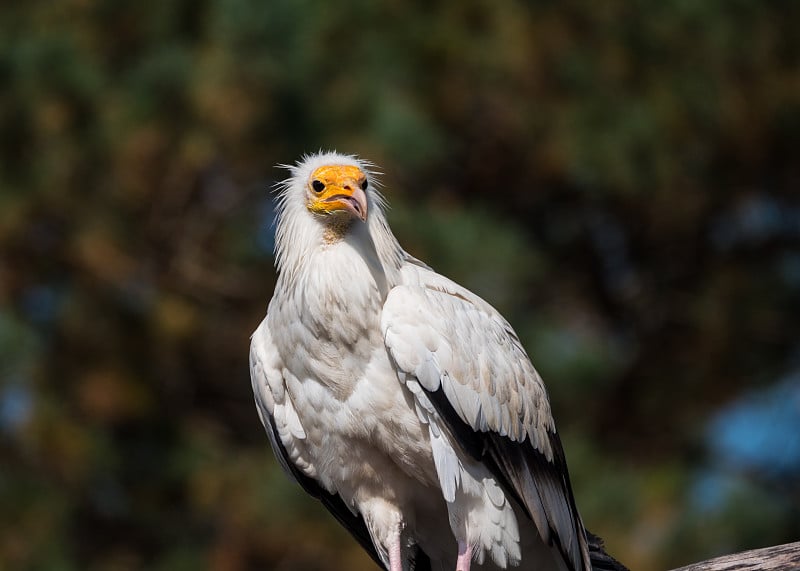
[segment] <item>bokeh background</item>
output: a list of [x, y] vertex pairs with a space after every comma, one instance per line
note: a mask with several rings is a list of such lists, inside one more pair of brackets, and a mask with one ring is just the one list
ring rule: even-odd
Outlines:
[[637, 570], [663, 569], [724, 553], [800, 539], [800, 33], [800, 3], [764, 0], [560, 1], [441, 0], [432, 2], [283, 0], [61, 1], [29, 0], [0, 6], [0, 568], [31, 570], [367, 570], [375, 567], [316, 503], [287, 481], [274, 462], [251, 400], [247, 339], [262, 317], [273, 288], [273, 183], [286, 175], [275, 166], [321, 148], [358, 154], [381, 165], [394, 230], [409, 251], [484, 296], [511, 320], [548, 385], [584, 519], [616, 556]]

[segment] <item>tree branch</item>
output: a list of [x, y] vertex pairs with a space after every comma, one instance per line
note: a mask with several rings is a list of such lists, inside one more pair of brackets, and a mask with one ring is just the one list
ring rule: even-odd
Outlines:
[[757, 549], [719, 557], [681, 567], [672, 571], [753, 571], [758, 570], [787, 571], [800, 569], [800, 541], [788, 544]]

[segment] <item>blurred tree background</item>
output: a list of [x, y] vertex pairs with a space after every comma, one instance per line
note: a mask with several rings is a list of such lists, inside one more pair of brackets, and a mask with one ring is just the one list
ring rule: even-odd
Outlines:
[[606, 538], [609, 550], [635, 570], [661, 569], [741, 549], [800, 538], [800, 191], [800, 4], [775, 0], [624, 2], [445, 0], [430, 2], [206, 0], [145, 3], [128, 0], [29, 0], [0, 8], [0, 569], [66, 570], [369, 570], [373, 565], [315, 502], [307, 499], [275, 466], [252, 402], [247, 359], [249, 339], [273, 291], [273, 183], [286, 175], [275, 167], [321, 148], [360, 154], [382, 166], [393, 228], [408, 250], [496, 305], [514, 324], [549, 387], [583, 516], [589, 528]]

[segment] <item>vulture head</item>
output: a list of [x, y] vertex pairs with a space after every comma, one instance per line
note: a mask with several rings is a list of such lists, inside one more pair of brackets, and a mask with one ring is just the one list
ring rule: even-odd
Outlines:
[[368, 210], [368, 204], [366, 192], [369, 184], [367, 174], [357, 166], [349, 164], [328, 164], [316, 168], [311, 172], [306, 182], [307, 209], [311, 212], [319, 216], [323, 219], [338, 220], [344, 218], [344, 220], [357, 219], [366, 222]]
[[388, 271], [398, 264], [402, 251], [387, 224], [384, 213], [384, 200], [378, 191], [377, 172], [371, 170], [372, 164], [353, 156], [330, 151], [305, 157], [295, 165], [283, 165], [290, 171], [290, 177], [278, 184], [279, 202], [277, 222], [276, 251], [279, 268], [288, 270], [302, 263], [306, 256], [324, 245], [330, 245], [345, 241], [369, 257], [368, 250], [380, 259], [378, 263]]

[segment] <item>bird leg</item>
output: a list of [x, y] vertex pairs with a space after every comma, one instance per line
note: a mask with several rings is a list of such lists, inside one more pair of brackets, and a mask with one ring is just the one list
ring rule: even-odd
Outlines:
[[389, 571], [403, 571], [401, 552], [400, 532], [399, 527], [396, 532], [391, 534], [390, 540], [391, 542], [388, 547], [389, 561]]
[[456, 566], [456, 571], [470, 571], [472, 551], [470, 545], [466, 541], [458, 540], [458, 554]]

